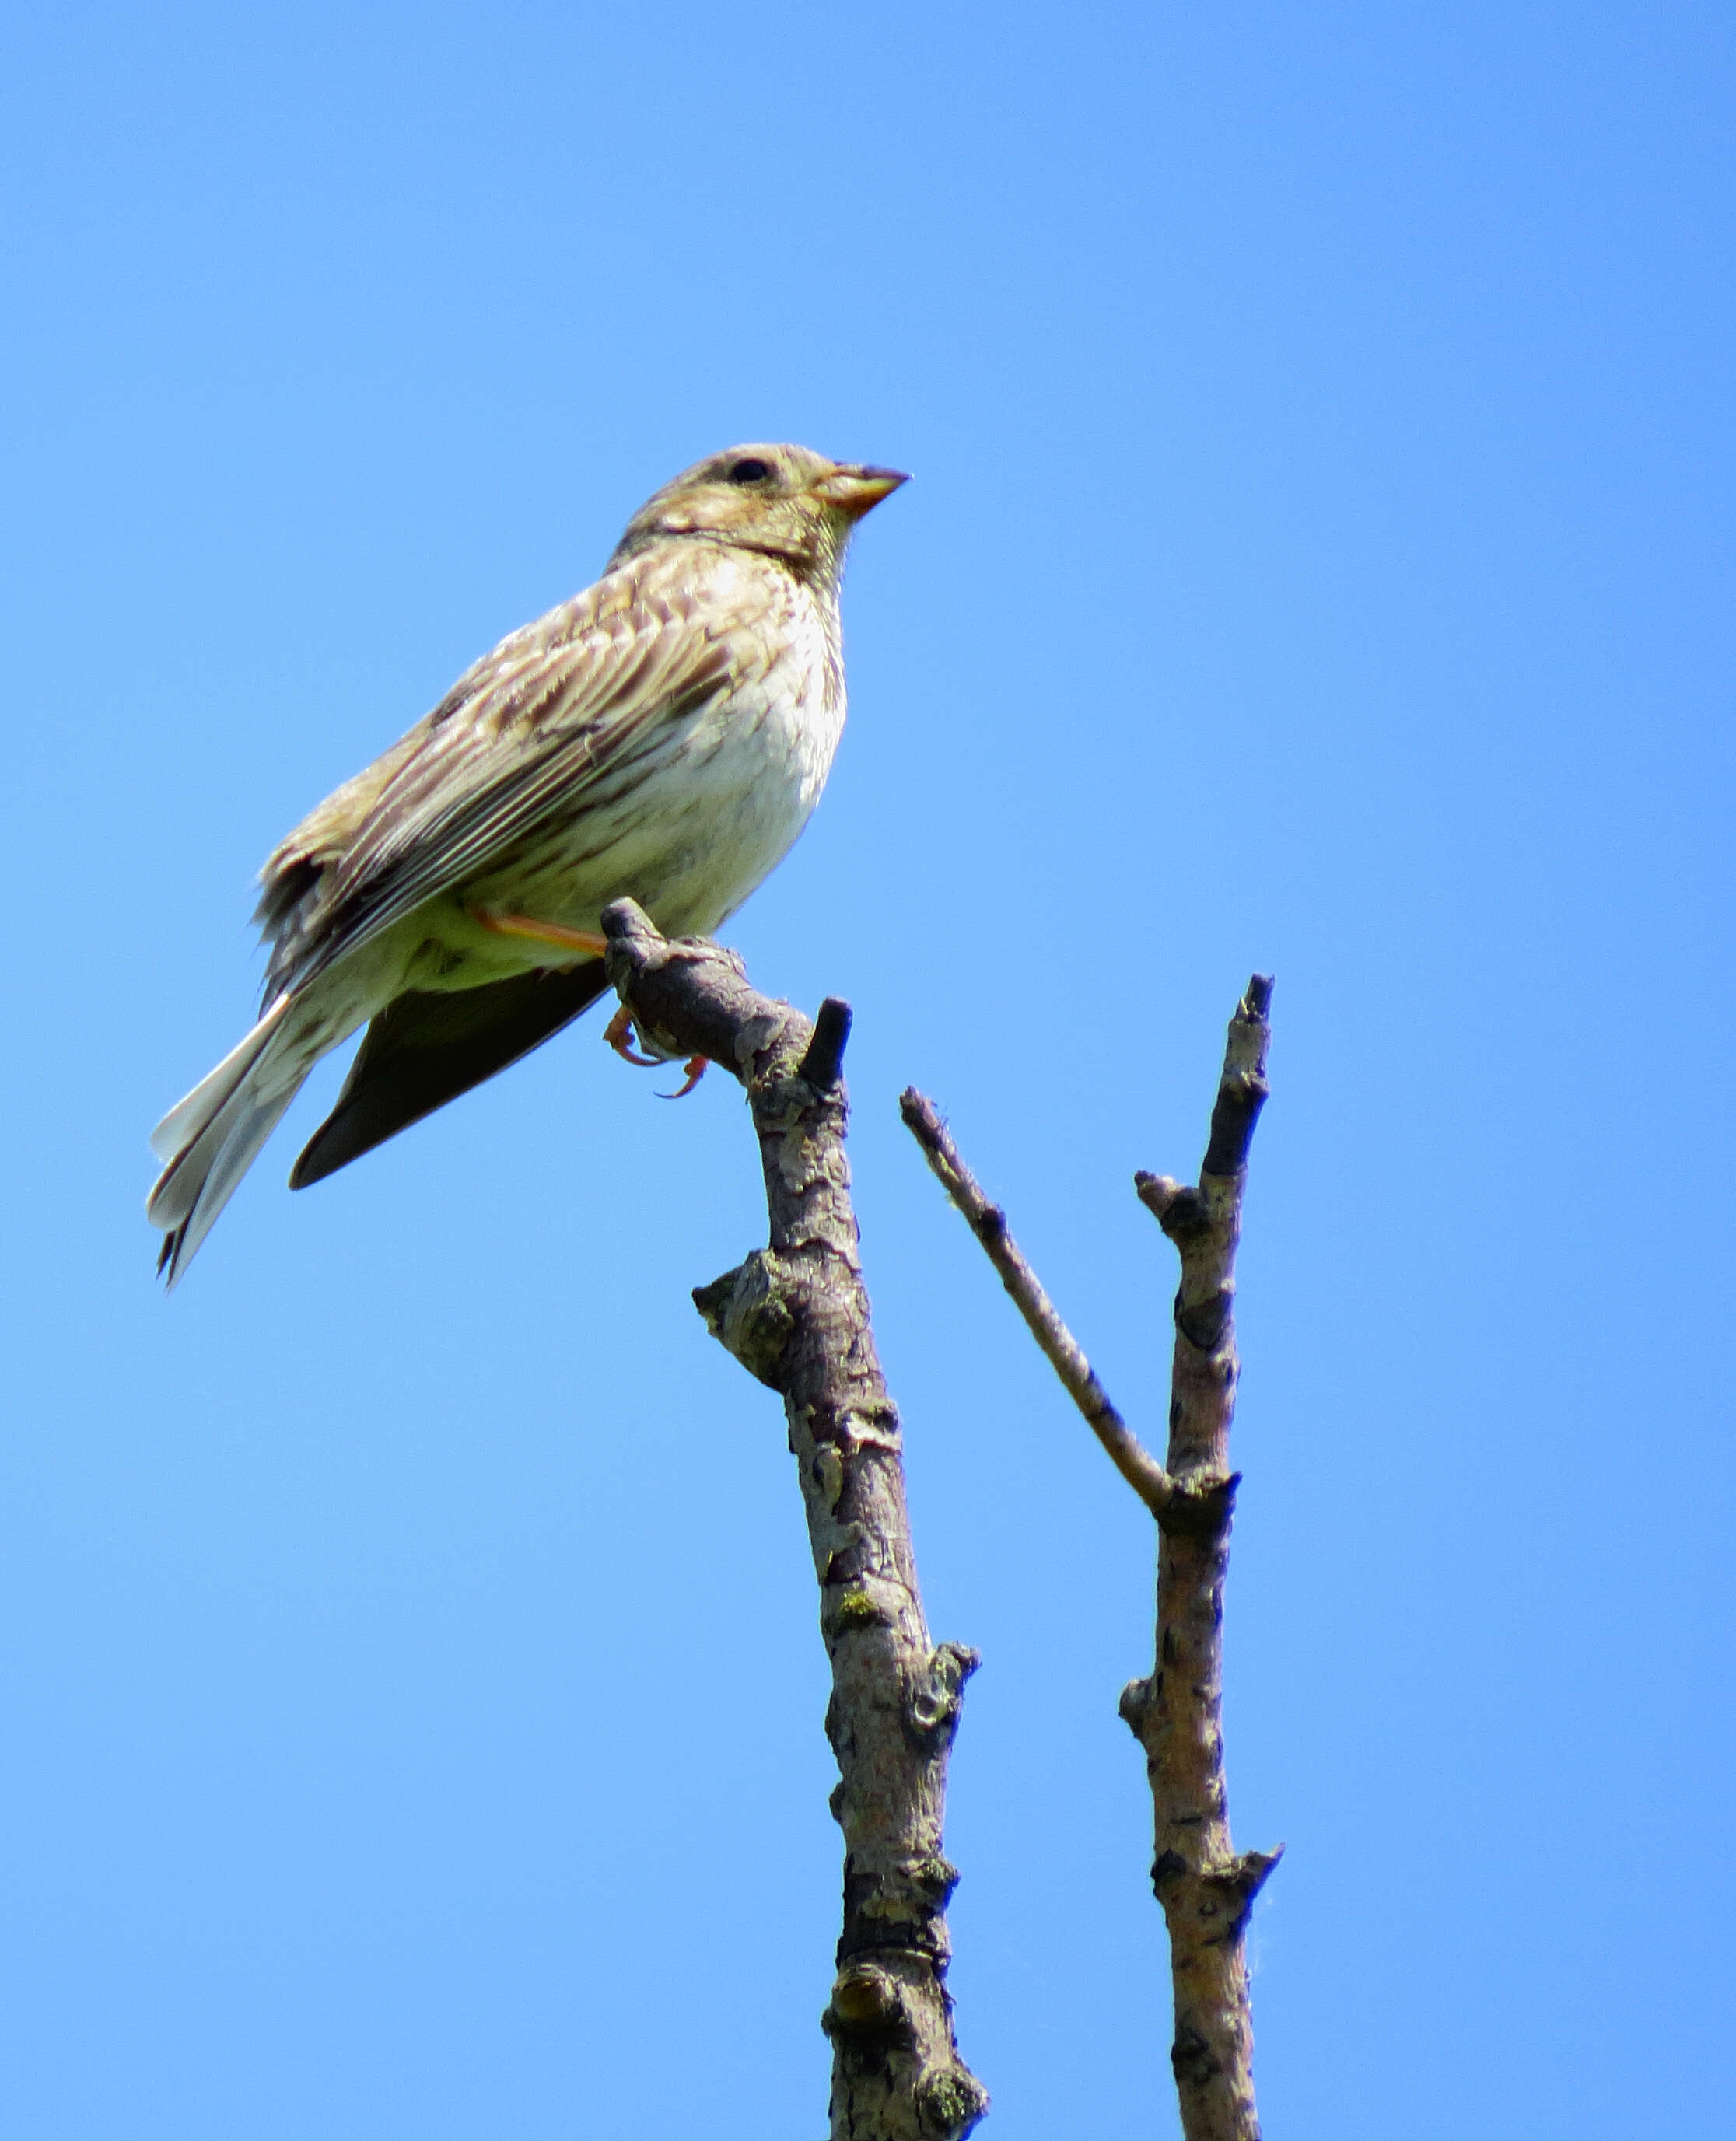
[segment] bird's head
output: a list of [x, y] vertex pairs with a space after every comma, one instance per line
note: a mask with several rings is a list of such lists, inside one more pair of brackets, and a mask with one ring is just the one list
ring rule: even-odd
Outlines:
[[783, 560], [801, 578], [835, 586], [850, 535], [859, 519], [908, 479], [901, 472], [868, 465], [839, 463], [796, 445], [749, 444], [733, 447], [697, 464], [660, 489], [632, 519], [610, 562], [619, 565], [658, 540], [685, 538], [754, 551]]

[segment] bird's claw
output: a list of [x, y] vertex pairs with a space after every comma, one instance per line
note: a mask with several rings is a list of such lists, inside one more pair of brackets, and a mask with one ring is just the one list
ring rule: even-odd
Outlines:
[[[648, 1056], [637, 1051], [632, 1044], [637, 1036], [632, 1016], [624, 1005], [620, 1007], [608, 1023], [604, 1037], [613, 1050], [625, 1061], [641, 1067], [654, 1067], [668, 1058]], [[684, 1066], [685, 1083], [674, 1093], [658, 1096], [668, 1100], [678, 1100], [687, 1096], [698, 1085], [711, 1060], [698, 1053], [688, 1059]]]
[[688, 1059], [684, 1066], [685, 1079], [683, 1085], [675, 1092], [658, 1096], [667, 1100], [680, 1100], [691, 1093], [698, 1085], [709, 1065], [711, 1058], [697, 1054]]
[[625, 1061], [639, 1067], [656, 1067], [663, 1059], [638, 1053], [633, 1046], [635, 1032], [632, 1016], [624, 1005], [618, 1009], [605, 1027], [604, 1037], [608, 1045]]

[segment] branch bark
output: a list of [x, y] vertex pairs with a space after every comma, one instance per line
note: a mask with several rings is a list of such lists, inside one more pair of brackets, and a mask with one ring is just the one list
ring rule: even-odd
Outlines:
[[959, 2058], [944, 1980], [950, 1951], [944, 1908], [958, 1877], [941, 1851], [946, 1766], [965, 1682], [978, 1654], [955, 1644], [932, 1645], [923, 1615], [905, 1496], [900, 1431], [873, 1342], [844, 1147], [848, 1103], [840, 1073], [849, 1007], [829, 998], [816, 1021], [753, 989], [736, 956], [703, 940], [665, 940], [634, 902], [622, 900], [604, 913], [609, 977], [649, 1051], [673, 1058], [701, 1054], [731, 1071], [745, 1087], [760, 1148], [769, 1215], [769, 1245], [693, 1296], [708, 1329], [749, 1371], [782, 1396], [821, 1592], [821, 1627], [834, 1679], [825, 1725], [841, 1774], [830, 1804], [845, 1836], [844, 1915], [836, 1978], [822, 2022], [834, 2047], [831, 2114], [832, 2141], [956, 2141], [987, 2109], [987, 2094]]
[[1229, 1470], [1229, 1438], [1239, 1372], [1234, 1323], [1235, 1266], [1248, 1147], [1265, 1097], [1270, 979], [1256, 974], [1233, 1016], [1199, 1186], [1141, 1173], [1135, 1186], [1181, 1254], [1166, 1463], [1159, 1465], [1127, 1425], [1009, 1233], [1004, 1213], [979, 1189], [932, 1104], [911, 1089], [900, 1110], [932, 1168], [973, 1228], [1043, 1350], [1113, 1462], [1157, 1519], [1159, 1528], [1157, 1654], [1152, 1674], [1123, 1690], [1119, 1710], [1145, 1750], [1157, 1839], [1152, 1878], [1170, 1933], [1176, 2022], [1171, 2058], [1186, 2141], [1259, 2141], [1244, 1933], [1253, 1901], [1282, 1852], [1235, 1853], [1230, 1839], [1221, 1728], [1222, 1607], [1237, 1475]]
[[1253, 1902], [1282, 1852], [1235, 1853], [1230, 1837], [1221, 1725], [1222, 1611], [1237, 1474], [1229, 1469], [1229, 1440], [1240, 1371], [1234, 1321], [1235, 1271], [1248, 1148], [1266, 1092], [1270, 977], [1255, 975], [1233, 1017], [1198, 1187], [1142, 1173], [1135, 1177], [1137, 1193], [1179, 1251], [1182, 1279], [1176, 1296], [1167, 1467], [1186, 1496], [1160, 1518], [1156, 1657], [1152, 1674], [1123, 1690], [1120, 1711], [1144, 1748], [1155, 1809], [1153, 1885], [1170, 1932], [1176, 2024], [1171, 2056], [1186, 2141], [1259, 2141], [1244, 1933]]
[[965, 1164], [933, 1102], [911, 1087], [900, 1098], [900, 1114], [951, 1199], [964, 1216], [1041, 1349], [1122, 1475], [1156, 1515], [1170, 1507], [1176, 1494], [1176, 1483], [1143, 1446], [1120, 1414], [1010, 1233], [1004, 1211], [989, 1198]]

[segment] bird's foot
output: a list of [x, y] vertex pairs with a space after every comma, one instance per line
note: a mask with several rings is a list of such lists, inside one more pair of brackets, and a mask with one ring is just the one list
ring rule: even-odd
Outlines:
[[667, 1100], [678, 1100], [685, 1097], [694, 1090], [708, 1066], [711, 1058], [697, 1054], [688, 1058], [683, 1067], [685, 1075], [684, 1084], [674, 1093], [658, 1095]]
[[607, 951], [608, 939], [600, 933], [575, 929], [565, 926], [515, 914], [499, 915], [471, 909], [471, 918], [482, 927], [499, 934], [538, 941], [599, 957]]
[[[624, 1006], [619, 1007], [605, 1028], [604, 1037], [612, 1049], [626, 1061], [640, 1067], [653, 1067], [669, 1058], [638, 1053], [633, 1044], [637, 1036], [632, 1016]], [[670, 1100], [685, 1097], [697, 1086], [711, 1060], [702, 1055], [694, 1055], [684, 1064], [685, 1082], [675, 1093], [658, 1095]]]
[[654, 1067], [666, 1059], [638, 1053], [633, 1046], [636, 1035], [631, 1015], [624, 1005], [618, 1009], [604, 1029], [604, 1038], [608, 1044], [624, 1061], [639, 1067]]

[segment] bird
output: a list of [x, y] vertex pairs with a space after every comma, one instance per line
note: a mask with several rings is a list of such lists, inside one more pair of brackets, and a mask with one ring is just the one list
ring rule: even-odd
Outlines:
[[[634, 515], [596, 583], [500, 642], [413, 728], [301, 820], [264, 862], [256, 920], [269, 952], [259, 1017], [247, 1036], [160, 1122], [150, 1141], [161, 1165], [145, 1213], [163, 1234], [158, 1272], [174, 1287], [315, 1063], [365, 1026], [363, 1038], [332, 1110], [299, 1154], [289, 1179], [293, 1189], [320, 1180], [551, 1038], [605, 991], [600, 913], [613, 899], [634, 898], [666, 935], [712, 936], [784, 857], [820, 799], [843, 727], [846, 702], [838, 597], [846, 552], [858, 521], [909, 479], [890, 467], [836, 461], [795, 444], [747, 444], [703, 460], [663, 486]], [[630, 1056], [629, 1029], [618, 1014], [608, 1037]]]

